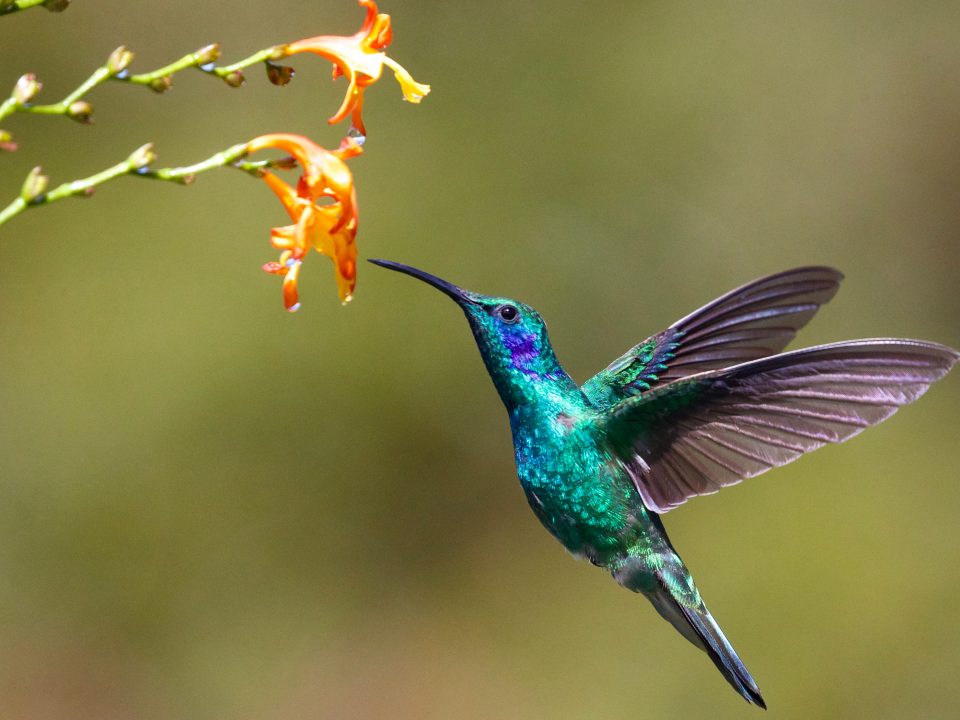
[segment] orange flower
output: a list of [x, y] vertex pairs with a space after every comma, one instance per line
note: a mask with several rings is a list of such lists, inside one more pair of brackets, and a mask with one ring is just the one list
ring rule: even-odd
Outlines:
[[356, 283], [356, 252], [355, 239], [358, 223], [357, 201], [352, 175], [343, 160], [361, 153], [361, 147], [348, 137], [337, 151], [328, 151], [302, 136], [290, 134], [269, 134], [253, 139], [246, 145], [249, 153], [268, 148], [284, 150], [294, 156], [303, 171], [295, 189], [272, 172], [264, 172], [261, 177], [279, 198], [294, 224], [271, 229], [271, 244], [282, 252], [279, 261], [265, 264], [262, 268], [267, 272], [284, 276], [283, 293], [285, 307], [292, 313], [300, 308], [297, 286], [302, 261], [311, 247], [332, 259], [340, 297], [344, 304], [350, 300]]
[[385, 50], [392, 40], [392, 32], [389, 15], [379, 13], [375, 0], [358, 0], [359, 4], [366, 8], [367, 14], [361, 29], [353, 36], [318, 36], [301, 40], [288, 44], [285, 49], [287, 56], [308, 51], [319, 55], [334, 63], [333, 79], [343, 75], [348, 78], [349, 84], [344, 100], [339, 110], [327, 121], [332, 125], [351, 115], [353, 126], [363, 135], [367, 134], [361, 117], [364, 89], [378, 80], [384, 64], [392, 69], [406, 100], [418, 104], [430, 90], [430, 86], [416, 82], [404, 68], [386, 55]]

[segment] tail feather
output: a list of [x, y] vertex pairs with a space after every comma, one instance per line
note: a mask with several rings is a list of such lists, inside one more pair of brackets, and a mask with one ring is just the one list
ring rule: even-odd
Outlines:
[[704, 604], [689, 574], [678, 557], [671, 551], [652, 566], [636, 557], [628, 557], [613, 569], [614, 578], [622, 585], [647, 597], [661, 616], [669, 622], [691, 643], [705, 651], [727, 681], [745, 700], [766, 710], [766, 705], [756, 683]]
[[701, 642], [701, 646], [732, 687], [746, 700], [764, 709], [766, 705], [757, 685], [709, 612], [701, 602], [699, 609], [688, 608], [682, 603], [675, 603], [685, 621], [693, 630]]

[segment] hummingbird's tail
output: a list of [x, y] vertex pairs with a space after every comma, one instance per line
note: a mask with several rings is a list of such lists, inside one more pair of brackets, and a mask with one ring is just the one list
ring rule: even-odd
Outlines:
[[618, 562], [612, 569], [613, 577], [623, 586], [635, 592], [643, 593], [651, 602], [662, 617], [668, 621], [689, 641], [706, 652], [728, 682], [746, 701], [767, 709], [757, 685], [703, 602], [690, 574], [674, 552], [657, 553], [655, 558], [629, 555]]

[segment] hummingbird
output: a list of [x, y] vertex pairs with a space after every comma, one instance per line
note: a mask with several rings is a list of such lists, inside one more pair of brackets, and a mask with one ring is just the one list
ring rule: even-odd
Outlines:
[[748, 702], [767, 708], [758, 686], [708, 610], [688, 570], [667, 535], [661, 516], [696, 496], [705, 495], [787, 463], [826, 444], [841, 442], [891, 416], [899, 407], [917, 399], [960, 358], [956, 350], [933, 342], [890, 338], [851, 340], [782, 353], [794, 336], [837, 291], [843, 275], [831, 267], [805, 266], [758, 279], [722, 296], [633, 347], [580, 387], [564, 370], [555, 354], [539, 312], [517, 300], [472, 292], [416, 268], [386, 260], [370, 260], [377, 265], [418, 278], [450, 297], [464, 312], [490, 376], [508, 413], [519, 480], [529, 505], [542, 524], [570, 553], [608, 571], [620, 586], [644, 595], [662, 617], [711, 659], [728, 683]]

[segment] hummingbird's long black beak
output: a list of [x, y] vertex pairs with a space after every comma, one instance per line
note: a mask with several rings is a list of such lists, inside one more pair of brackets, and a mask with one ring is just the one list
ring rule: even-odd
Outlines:
[[436, 288], [450, 297], [459, 304], [466, 303], [476, 303], [474, 299], [469, 296], [465, 290], [436, 276], [416, 268], [396, 262], [379, 259], [369, 259], [370, 263], [406, 274], [418, 279]]

